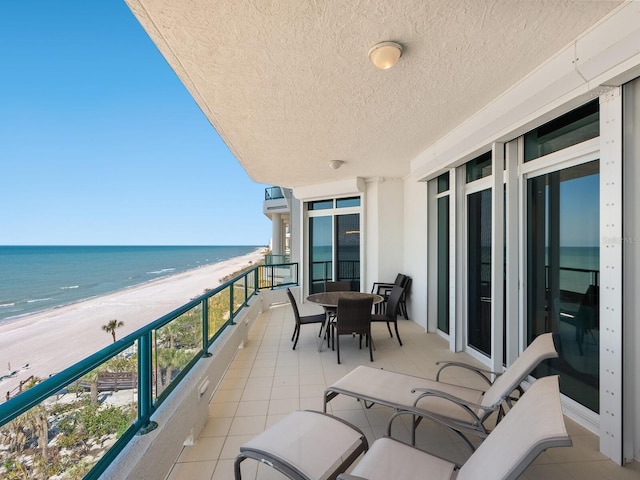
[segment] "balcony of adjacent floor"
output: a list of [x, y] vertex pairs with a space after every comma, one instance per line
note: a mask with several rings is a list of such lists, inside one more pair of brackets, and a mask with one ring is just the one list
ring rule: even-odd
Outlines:
[[[477, 364], [468, 354], [451, 352], [445, 339], [435, 334], [428, 334], [414, 322], [402, 320], [399, 325], [404, 345], [400, 347], [395, 338], [390, 338], [384, 324], [374, 325], [373, 336], [375, 343], [374, 362], [370, 363], [367, 349], [358, 350], [358, 340], [343, 336], [341, 343], [341, 365], [337, 364], [335, 351], [325, 348], [318, 352], [318, 326], [303, 326], [296, 351], [292, 351], [293, 313], [289, 303], [271, 307], [260, 314], [249, 332], [248, 342], [237, 353], [210, 400], [208, 421], [194, 446], [185, 446], [168, 475], [168, 480], [225, 480], [234, 478], [233, 465], [240, 446], [291, 412], [303, 409], [322, 410], [324, 389], [360, 364], [431, 378], [435, 377], [437, 360], [455, 359]], [[521, 478], [551, 480], [640, 479], [640, 466], [636, 463], [620, 467], [599, 453], [599, 437], [566, 417], [566, 422], [574, 447], [547, 450], [536, 459]], [[370, 442], [384, 435], [391, 412], [390, 408], [378, 406], [367, 409], [351, 397], [339, 396], [328, 404], [328, 412], [352, 423], [365, 432]], [[425, 421], [418, 428], [417, 443], [419, 447], [459, 463], [463, 462], [470, 453], [464, 443], [434, 424]], [[254, 461], [244, 461], [242, 465], [242, 479], [279, 479], [284, 477], [271, 468]], [[407, 423], [395, 422], [393, 437], [409, 441], [410, 435]], [[448, 382], [480, 386], [471, 375], [448, 376]], [[301, 308], [310, 310], [315, 307], [304, 303]]]

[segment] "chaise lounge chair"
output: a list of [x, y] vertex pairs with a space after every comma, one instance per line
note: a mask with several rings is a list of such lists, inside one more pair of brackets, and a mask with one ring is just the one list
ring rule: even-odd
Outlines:
[[368, 451], [349, 474], [340, 474], [337, 480], [385, 480], [391, 478], [407, 479], [426, 478], [434, 480], [506, 480], [517, 479], [537, 456], [546, 449], [553, 447], [571, 446], [572, 442], [567, 433], [561, 406], [557, 375], [537, 380], [486, 439], [461, 467], [445, 460], [388, 437], [376, 440]]
[[[405, 409], [418, 409], [422, 414], [413, 421], [413, 440], [415, 444], [415, 428], [422, 419], [426, 417], [452, 431], [462, 438], [473, 452], [474, 447], [466, 435], [471, 433], [483, 439], [490, 433], [484, 422], [495, 412], [498, 412], [498, 422], [504, 414], [503, 403], [511, 404], [510, 397], [530, 372], [543, 360], [558, 357], [557, 347], [558, 335], [547, 333], [537, 337], [521, 355], [501, 375], [456, 362], [447, 362], [441, 367], [435, 381], [409, 375], [363, 366], [359, 366], [326, 389], [324, 395], [324, 411], [327, 412], [327, 403], [340, 394], [350, 396], [364, 401], [368, 409], [373, 403], [390, 407], [397, 411]], [[451, 384], [440, 381], [441, 370], [452, 367], [468, 369], [481, 376], [489, 385], [486, 391]], [[498, 375], [492, 383], [488, 374]]]

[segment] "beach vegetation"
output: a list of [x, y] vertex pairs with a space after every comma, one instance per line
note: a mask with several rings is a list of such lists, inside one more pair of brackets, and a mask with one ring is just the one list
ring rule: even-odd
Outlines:
[[119, 321], [115, 319], [112, 319], [106, 324], [101, 327], [104, 331], [111, 334], [113, 339], [114, 344], [116, 341], [116, 329], [121, 327], [125, 325], [123, 321]]

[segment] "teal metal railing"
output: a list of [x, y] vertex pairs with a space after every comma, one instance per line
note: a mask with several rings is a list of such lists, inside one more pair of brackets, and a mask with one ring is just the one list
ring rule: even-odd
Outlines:
[[72, 478], [96, 479], [134, 436], [153, 430], [156, 426], [150, 418], [160, 404], [176, 389], [189, 371], [201, 358], [209, 355], [208, 350], [216, 339], [260, 290], [298, 284], [298, 265], [294, 263], [271, 265], [259, 265], [235, 277], [44, 381], [26, 389], [22, 393], [0, 405], [0, 460], [0, 477], [42, 479], [64, 474]]

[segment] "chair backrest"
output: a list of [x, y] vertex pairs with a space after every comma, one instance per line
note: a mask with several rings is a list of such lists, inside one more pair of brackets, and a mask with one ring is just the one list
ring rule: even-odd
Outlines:
[[405, 295], [410, 289], [410, 287], [412, 282], [412, 278], [408, 276], [405, 276], [405, 280], [403, 285], [402, 285]]
[[399, 273], [399, 275], [398, 273], [394, 282], [394, 285], [401, 286], [399, 287], [404, 287], [405, 282], [407, 277], [403, 274]]
[[296, 301], [294, 296], [289, 288], [287, 288], [286, 291], [293, 309], [296, 322], [297, 323], [301, 322], [300, 321], [300, 316]]
[[403, 294], [404, 290], [401, 286], [394, 285], [389, 295], [389, 296], [385, 313], [388, 318], [392, 319], [396, 319], [399, 312], [399, 304]]
[[459, 470], [456, 480], [475, 480], [498, 479], [509, 480], [518, 478], [526, 468], [542, 451], [552, 447], [571, 446], [572, 442], [567, 433], [561, 406], [558, 376], [548, 376], [536, 381], [470, 457]]
[[336, 327], [338, 333], [356, 333], [369, 334], [371, 327], [371, 314], [373, 298], [362, 298], [350, 299], [342, 298], [338, 300]]
[[325, 282], [325, 292], [347, 291], [351, 291], [351, 282], [347, 280], [345, 281], [331, 281]]
[[557, 344], [559, 338], [557, 334], [547, 333], [537, 337], [510, 366], [506, 369], [504, 373], [497, 378], [489, 389], [484, 394], [481, 404], [484, 406], [490, 406], [499, 405], [543, 360], [558, 357]]

